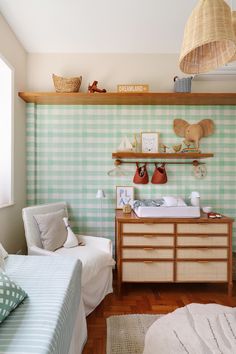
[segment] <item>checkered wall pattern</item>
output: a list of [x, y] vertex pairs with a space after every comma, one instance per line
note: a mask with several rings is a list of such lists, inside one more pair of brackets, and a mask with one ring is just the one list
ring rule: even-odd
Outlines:
[[[199, 191], [202, 205], [211, 205], [215, 211], [223, 213], [228, 216], [236, 217], [236, 106], [103, 106], [41, 105], [27, 104], [27, 197], [29, 205], [59, 201], [63, 200], [68, 202], [71, 222], [74, 231], [82, 234], [101, 235], [108, 237], [114, 241], [114, 224], [115, 194], [116, 186], [135, 186], [135, 198], [157, 198], [163, 195], [174, 195], [188, 198], [191, 191]], [[122, 138], [126, 136], [132, 141], [135, 133], [146, 132], [160, 132], [160, 141], [169, 146], [183, 142], [181, 138], [176, 136], [172, 128], [174, 118], [182, 118], [192, 123], [208, 118], [213, 119], [216, 127], [214, 134], [201, 140], [201, 152], [214, 152], [214, 157], [205, 160], [208, 172], [206, 178], [198, 180], [194, 177], [191, 165], [167, 165], [168, 183], [163, 185], [133, 185], [132, 180], [135, 170], [135, 164], [121, 166], [128, 171], [126, 177], [108, 177], [107, 172], [115, 167], [111, 155], [117, 148]], [[98, 189], [104, 189], [107, 198], [101, 201], [95, 198]], [[150, 180], [155, 166], [151, 163], [148, 167]], [[236, 235], [233, 242], [236, 250]], [[234, 225], [234, 236], [236, 230]]]

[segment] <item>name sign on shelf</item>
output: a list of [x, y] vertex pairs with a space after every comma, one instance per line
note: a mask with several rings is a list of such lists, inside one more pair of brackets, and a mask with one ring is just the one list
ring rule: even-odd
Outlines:
[[126, 93], [130, 92], [137, 93], [141, 93], [148, 92], [149, 90], [149, 85], [145, 84], [124, 84], [120, 84], [118, 85], [117, 86], [117, 91], [120, 92]]

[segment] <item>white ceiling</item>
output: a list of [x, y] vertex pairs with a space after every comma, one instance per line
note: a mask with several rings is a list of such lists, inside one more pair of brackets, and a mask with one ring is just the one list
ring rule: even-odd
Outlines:
[[0, 0], [0, 11], [3, 15], [27, 51], [45, 53], [50, 52], [77, 53], [179, 53], [185, 24], [188, 17], [198, 0], [70, 0]]

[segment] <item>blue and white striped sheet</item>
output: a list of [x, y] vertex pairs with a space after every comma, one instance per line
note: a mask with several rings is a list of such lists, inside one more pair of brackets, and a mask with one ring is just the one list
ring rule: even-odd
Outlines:
[[7, 258], [5, 262], [5, 270], [9, 277], [23, 288], [28, 293], [28, 298], [16, 309], [12, 312], [9, 316], [0, 326], [0, 353], [35, 354], [68, 354], [75, 320], [78, 311], [81, 294], [81, 262], [74, 258], [65, 257], [21, 256], [12, 255]]

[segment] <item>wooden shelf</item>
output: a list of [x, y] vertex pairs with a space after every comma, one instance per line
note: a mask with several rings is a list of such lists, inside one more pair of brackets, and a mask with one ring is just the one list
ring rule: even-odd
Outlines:
[[138, 152], [140, 153], [132, 152], [114, 152], [116, 153], [112, 153], [112, 158], [115, 159], [125, 159], [123, 158], [132, 159], [147, 158], [154, 159], [152, 158], [163, 159], [196, 159], [209, 158], [214, 156], [214, 154], [212, 153], [144, 153]]
[[156, 93], [152, 92], [148, 93], [118, 93], [114, 92], [110, 93], [67, 93], [45, 92], [19, 92], [19, 96], [27, 103], [44, 104], [85, 105], [236, 105], [236, 93]]

